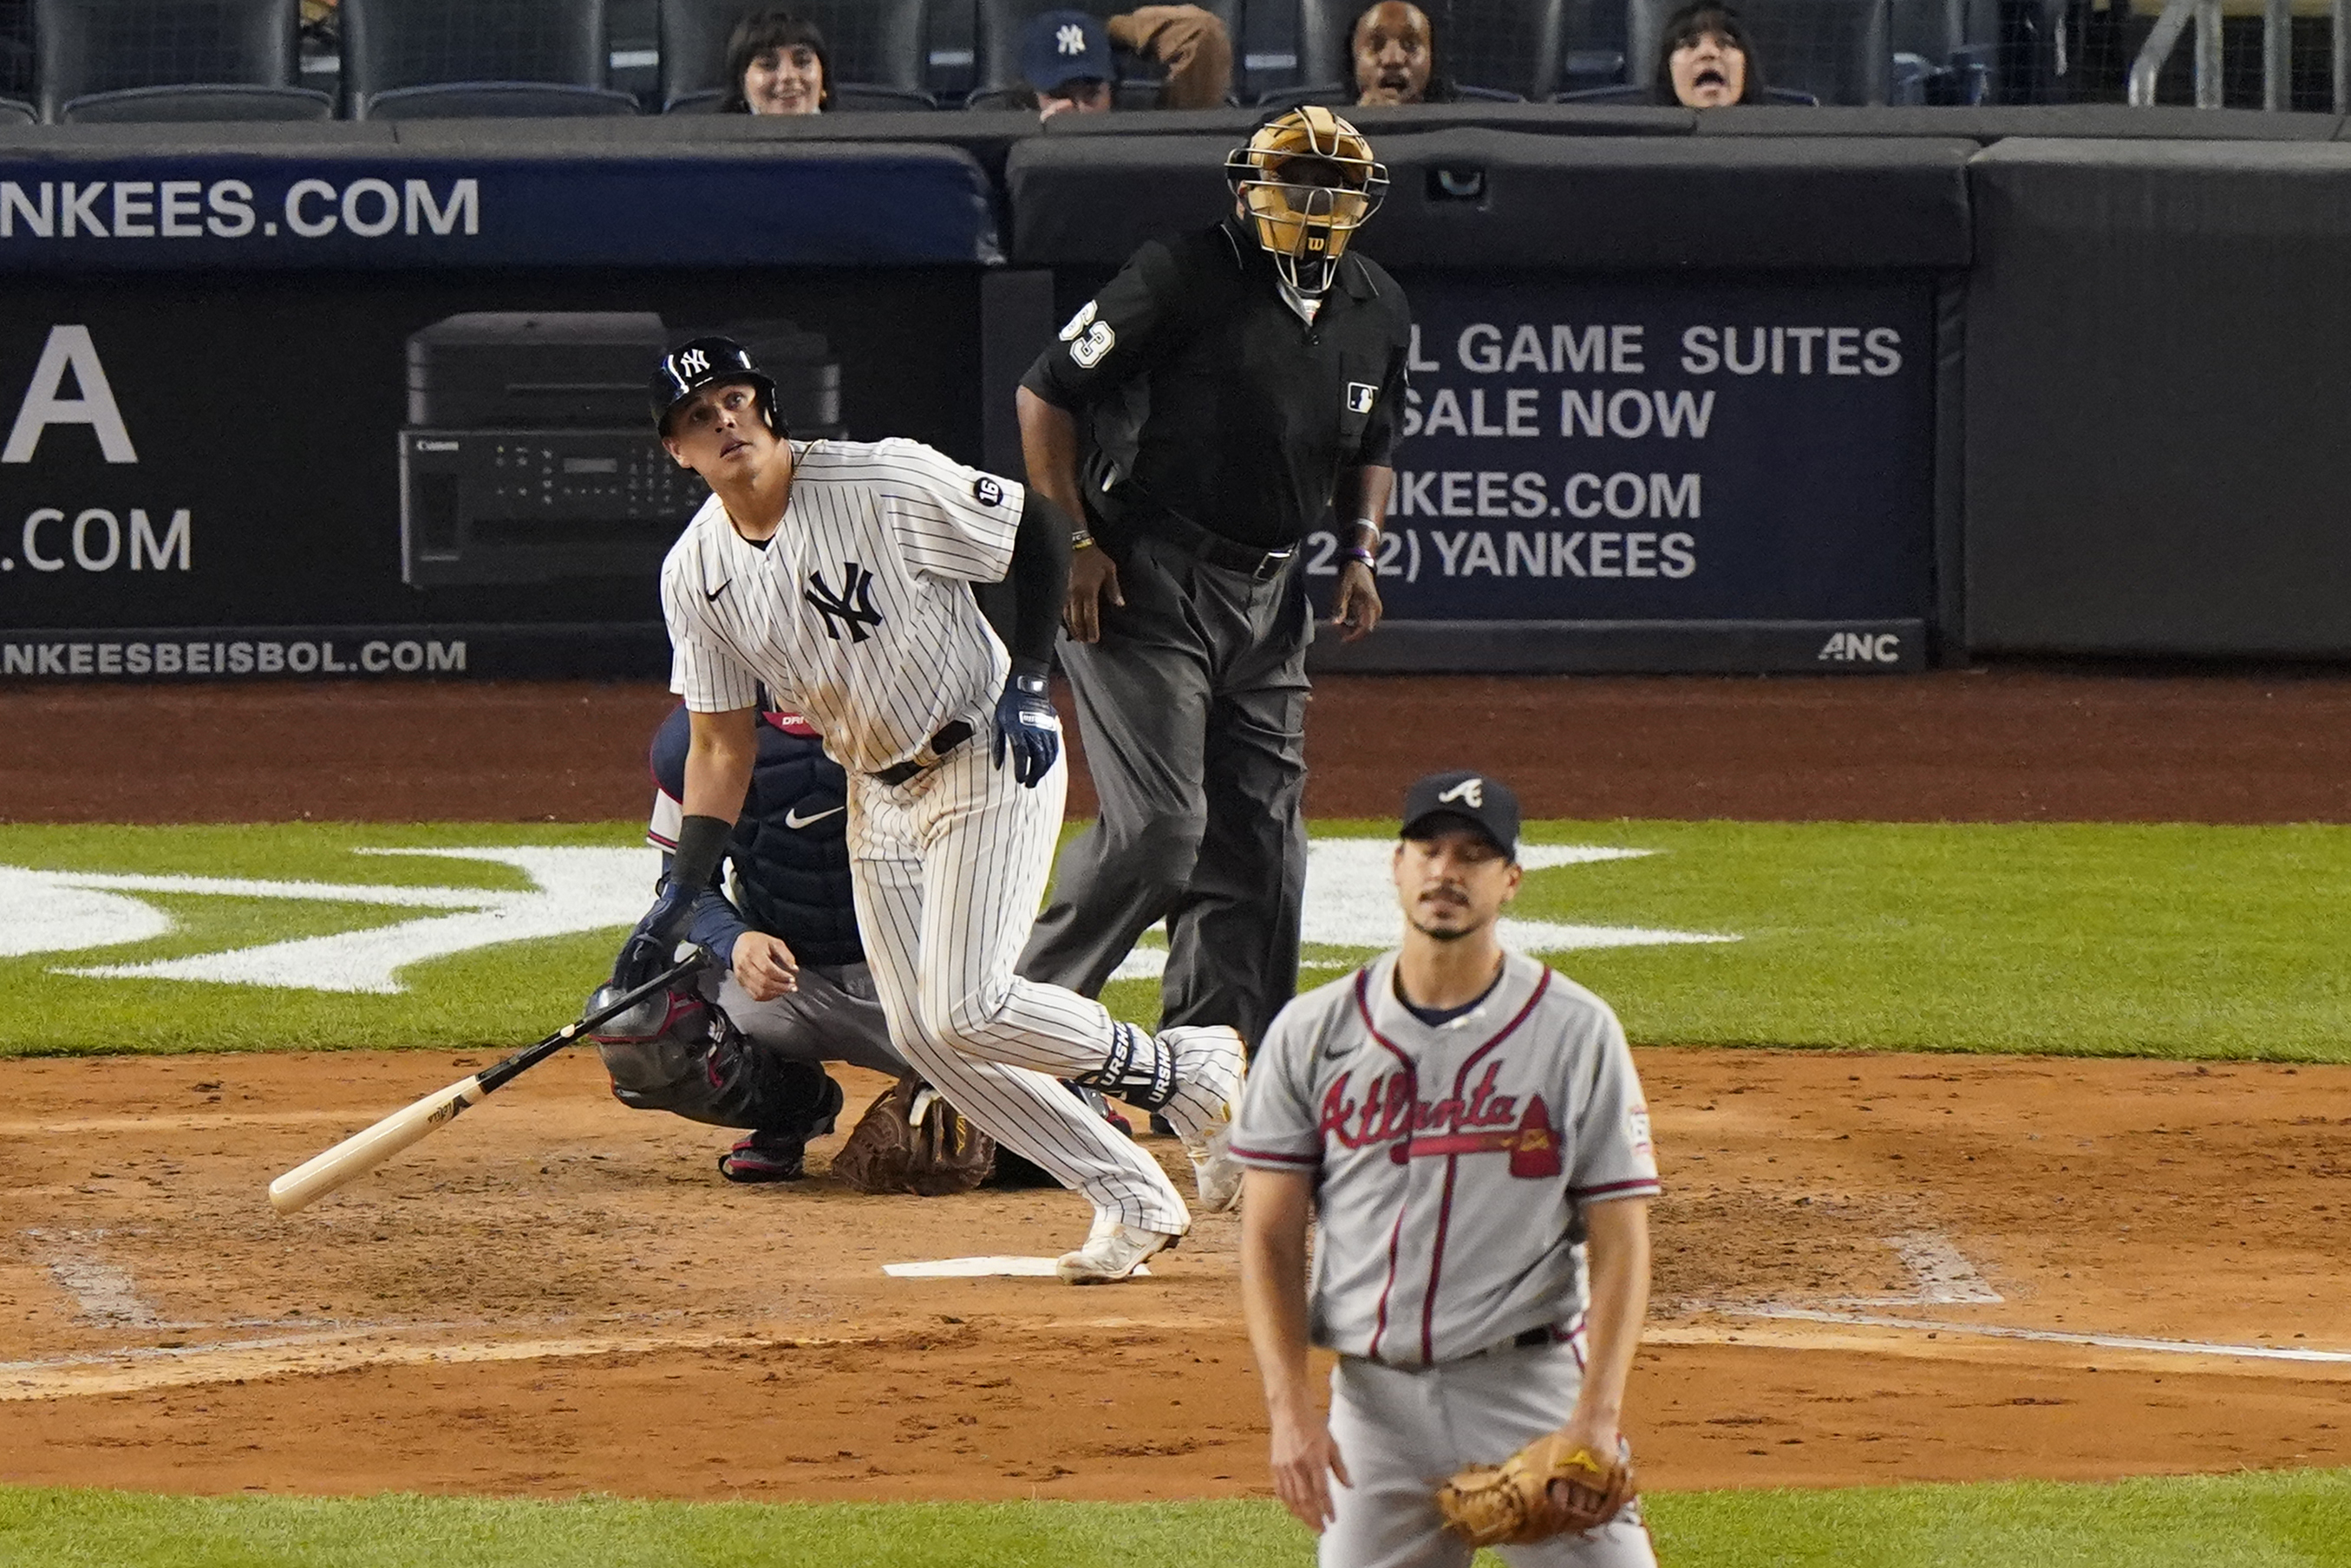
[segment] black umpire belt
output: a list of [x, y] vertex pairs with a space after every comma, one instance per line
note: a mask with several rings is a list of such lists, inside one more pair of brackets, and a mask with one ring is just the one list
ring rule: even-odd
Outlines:
[[894, 788], [908, 782], [942, 760], [956, 748], [971, 738], [975, 732], [970, 722], [959, 719], [948, 724], [932, 737], [925, 748], [931, 756], [931, 761], [922, 760], [919, 756], [872, 773], [870, 777], [885, 786]]
[[1242, 572], [1261, 582], [1273, 579], [1296, 555], [1295, 546], [1269, 551], [1230, 540], [1161, 507], [1147, 511], [1140, 528], [1155, 533], [1193, 557], [1218, 567]]

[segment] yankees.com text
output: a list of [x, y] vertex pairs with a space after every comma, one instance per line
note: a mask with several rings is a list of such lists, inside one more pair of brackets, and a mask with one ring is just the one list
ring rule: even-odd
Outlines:
[[0, 642], [0, 674], [10, 676], [260, 676], [327, 674], [465, 673], [467, 653], [465, 641], [371, 640], [353, 650], [332, 641], [90, 641]]
[[438, 192], [428, 180], [365, 177], [342, 183], [313, 177], [294, 180], [282, 191], [257, 191], [245, 180], [0, 182], [0, 240], [23, 238], [170, 239], [275, 237], [281, 232], [309, 240], [341, 233], [372, 240], [391, 235], [475, 235], [481, 231], [479, 181], [457, 178]]

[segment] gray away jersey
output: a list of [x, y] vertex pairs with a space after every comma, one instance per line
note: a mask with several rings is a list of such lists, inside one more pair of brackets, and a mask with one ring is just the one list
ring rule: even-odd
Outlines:
[[1545, 1324], [1572, 1331], [1585, 1309], [1583, 1204], [1656, 1194], [1659, 1187], [1644, 1097], [1618, 1019], [1599, 998], [1531, 958], [1510, 953], [1497, 986], [1470, 1014], [1433, 1029], [1395, 998], [1393, 951], [1352, 976], [1296, 998], [1276, 1019], [1252, 1063], [1232, 1154], [1250, 1167], [1316, 1174], [1318, 1228], [1310, 1305], [1313, 1342], [1348, 1354], [1405, 1366], [1448, 1361]]
[[1021, 485], [962, 465], [921, 443], [895, 438], [876, 443], [819, 441], [794, 446], [799, 462], [781, 527], [764, 549], [739, 536], [715, 494], [695, 515], [663, 563], [662, 599], [674, 653], [672, 687], [695, 712], [753, 707], [758, 682], [824, 735], [827, 752], [846, 768], [872, 773], [912, 758], [941, 728], [956, 718], [983, 722], [1009, 673], [1009, 657], [966, 584], [1000, 580], [1008, 570], [1026, 494]]

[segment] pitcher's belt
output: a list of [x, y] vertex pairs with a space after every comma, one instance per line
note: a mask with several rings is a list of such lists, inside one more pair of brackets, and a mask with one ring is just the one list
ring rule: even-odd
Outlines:
[[918, 756], [868, 775], [885, 786], [894, 788], [908, 782], [942, 760], [957, 747], [970, 739], [975, 733], [973, 726], [966, 720], [957, 719], [949, 723], [934, 735], [925, 748], [930, 755], [930, 760], [925, 761]]

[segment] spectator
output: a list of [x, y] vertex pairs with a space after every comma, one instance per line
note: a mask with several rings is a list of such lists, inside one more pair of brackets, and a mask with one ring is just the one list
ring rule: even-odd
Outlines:
[[1081, 10], [1046, 12], [1031, 19], [1022, 33], [1020, 57], [1023, 75], [1043, 120], [1062, 112], [1099, 113], [1113, 109], [1117, 71], [1113, 47], [1165, 67], [1159, 107], [1179, 109], [1215, 107], [1225, 103], [1231, 82], [1232, 53], [1229, 37], [1216, 16], [1196, 5], [1151, 5], [1102, 21]]
[[786, 9], [748, 12], [737, 25], [728, 43], [726, 74], [730, 92], [720, 111], [762, 115], [811, 115], [831, 106], [833, 82], [828, 50], [821, 30], [811, 21]]
[[1696, 109], [1767, 102], [1761, 66], [1736, 11], [1719, 0], [1698, 0], [1670, 16], [1663, 31], [1658, 59], [1652, 80], [1657, 103]]
[[1350, 31], [1349, 50], [1353, 64], [1355, 101], [1358, 105], [1401, 105], [1449, 102], [1456, 97], [1452, 81], [1439, 70], [1432, 23], [1426, 13], [1407, 0], [1382, 0], [1360, 14]]

